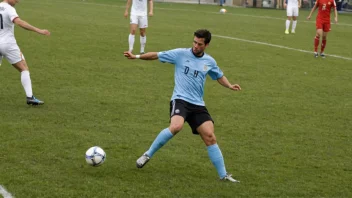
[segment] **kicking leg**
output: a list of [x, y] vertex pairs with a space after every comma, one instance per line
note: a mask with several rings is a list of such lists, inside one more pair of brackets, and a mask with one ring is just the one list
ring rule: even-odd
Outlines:
[[149, 149], [149, 150], [144, 153], [136, 162], [137, 168], [142, 168], [157, 151], [164, 145], [175, 135], [180, 131], [182, 130], [184, 122], [184, 118], [181, 116], [176, 115], [171, 118], [171, 122], [169, 128], [166, 128], [161, 131], [152, 144]]

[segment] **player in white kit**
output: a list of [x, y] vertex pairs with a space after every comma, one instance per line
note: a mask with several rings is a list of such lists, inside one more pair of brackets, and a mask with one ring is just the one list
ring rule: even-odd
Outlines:
[[299, 9], [301, 6], [301, 1], [303, 0], [285, 0], [284, 4], [284, 8], [286, 8], [287, 14], [286, 27], [285, 34], [289, 34], [289, 29], [291, 20], [292, 18], [292, 24], [291, 33], [295, 33], [295, 29], [297, 24], [297, 18], [299, 14]]
[[39, 29], [35, 27], [20, 19], [14, 7], [20, 0], [3, 0], [0, 4], [0, 65], [3, 58], [6, 58], [10, 64], [12, 64], [21, 74], [21, 82], [26, 94], [27, 98], [27, 104], [32, 105], [40, 105], [45, 103], [39, 100], [33, 96], [32, 87], [29, 70], [26, 62], [23, 55], [18, 46], [14, 34], [14, 24], [15, 24], [27, 30], [36, 32], [43, 35], [50, 35], [50, 31], [43, 29]]
[[132, 53], [135, 40], [135, 34], [138, 27], [139, 27], [140, 31], [140, 43], [141, 47], [140, 50], [140, 54], [141, 54], [145, 53], [146, 37], [146, 29], [148, 26], [148, 9], [147, 2], [149, 2], [149, 16], [153, 16], [153, 1], [151, 0], [127, 0], [126, 9], [124, 15], [125, 18], [129, 17], [128, 16], [128, 11], [132, 1], [132, 4], [130, 16], [130, 33], [128, 39], [129, 47], [129, 51]]

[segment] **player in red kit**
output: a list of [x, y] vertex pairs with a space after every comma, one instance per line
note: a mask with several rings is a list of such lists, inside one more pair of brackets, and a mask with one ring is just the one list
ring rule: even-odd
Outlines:
[[324, 57], [325, 59], [324, 50], [326, 46], [326, 41], [328, 32], [331, 30], [330, 15], [332, 7], [334, 10], [334, 20], [336, 24], [338, 20], [337, 17], [337, 12], [335, 0], [316, 0], [316, 2], [309, 15], [307, 18], [308, 20], [310, 19], [313, 12], [318, 8], [318, 14], [316, 18], [316, 34], [314, 42], [314, 55], [317, 59], [318, 55], [318, 52], [317, 52], [319, 44], [320, 38], [321, 37], [323, 38], [322, 39], [320, 55], [323, 59]]

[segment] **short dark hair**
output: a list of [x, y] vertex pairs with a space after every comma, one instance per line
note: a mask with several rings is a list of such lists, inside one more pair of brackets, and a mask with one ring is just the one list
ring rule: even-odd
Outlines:
[[211, 39], [211, 34], [208, 30], [204, 29], [201, 29], [197, 30], [195, 33], [194, 31], [194, 36], [196, 36], [198, 38], [204, 38], [204, 43], [206, 44], [210, 43]]

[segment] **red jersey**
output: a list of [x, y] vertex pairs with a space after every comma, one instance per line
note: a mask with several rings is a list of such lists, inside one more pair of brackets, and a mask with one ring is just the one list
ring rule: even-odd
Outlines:
[[330, 22], [330, 18], [331, 8], [335, 8], [336, 6], [335, 0], [316, 0], [316, 4], [318, 7], [318, 14], [316, 20], [323, 21]]

